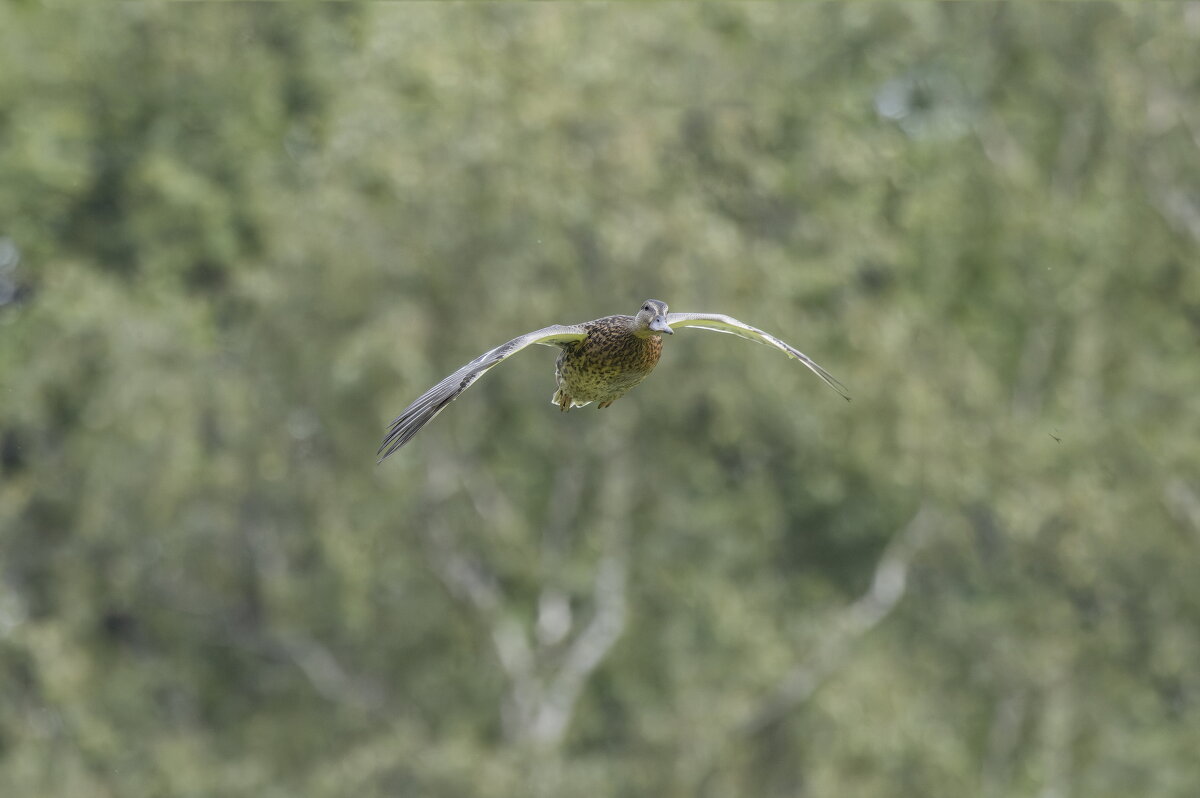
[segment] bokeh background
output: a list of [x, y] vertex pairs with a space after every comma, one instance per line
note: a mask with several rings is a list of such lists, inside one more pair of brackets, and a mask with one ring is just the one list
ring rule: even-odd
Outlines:
[[[0, 4], [0, 792], [7, 796], [1135, 796], [1196, 796], [1200, 771], [1200, 4], [650, 5], [646, 6], [126, 4], [67, 12]], [[387, 422], [421, 391], [480, 352], [532, 328], [634, 311], [649, 296], [682, 310], [723, 311], [792, 341], [850, 386], [850, 405], [775, 350], [693, 329], [673, 337], [654, 376], [608, 411], [551, 408], [553, 351], [535, 347], [494, 371], [381, 467], [373, 454]]]

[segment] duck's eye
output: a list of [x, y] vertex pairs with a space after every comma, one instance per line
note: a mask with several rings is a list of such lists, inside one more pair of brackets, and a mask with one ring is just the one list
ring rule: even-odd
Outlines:
[[642, 309], [642, 310], [647, 311], [651, 311], [651, 309], [649, 305], [644, 305]]

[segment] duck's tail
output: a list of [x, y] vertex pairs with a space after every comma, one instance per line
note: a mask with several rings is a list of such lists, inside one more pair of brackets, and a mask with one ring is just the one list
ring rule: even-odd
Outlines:
[[576, 401], [571, 397], [563, 392], [559, 387], [552, 396], [552, 404], [559, 407], [562, 412], [566, 412], [575, 407], [583, 407], [591, 403], [590, 401], [581, 403]]

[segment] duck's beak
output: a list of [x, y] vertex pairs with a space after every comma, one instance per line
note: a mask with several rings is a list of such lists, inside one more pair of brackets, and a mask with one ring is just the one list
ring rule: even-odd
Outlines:
[[648, 325], [650, 330], [656, 332], [669, 334], [673, 334], [673, 331], [667, 322], [664, 316], [660, 315], [654, 318]]

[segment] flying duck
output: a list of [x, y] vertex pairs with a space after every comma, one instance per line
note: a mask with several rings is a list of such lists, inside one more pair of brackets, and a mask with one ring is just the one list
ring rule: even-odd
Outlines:
[[848, 401], [850, 397], [842, 384], [815, 361], [777, 337], [726, 315], [702, 313], [669, 313], [667, 303], [652, 299], [645, 301], [635, 316], [615, 315], [573, 325], [553, 325], [519, 336], [477, 357], [419, 396], [392, 422], [377, 452], [380, 462], [403, 446], [426, 424], [491, 368], [530, 345], [557, 346], [562, 350], [557, 359], [555, 373], [557, 388], [551, 399], [563, 412], [595, 402], [600, 409], [606, 408], [648, 376], [658, 362], [663, 347], [662, 336], [684, 327], [697, 327], [730, 334], [775, 347], [803, 364]]

